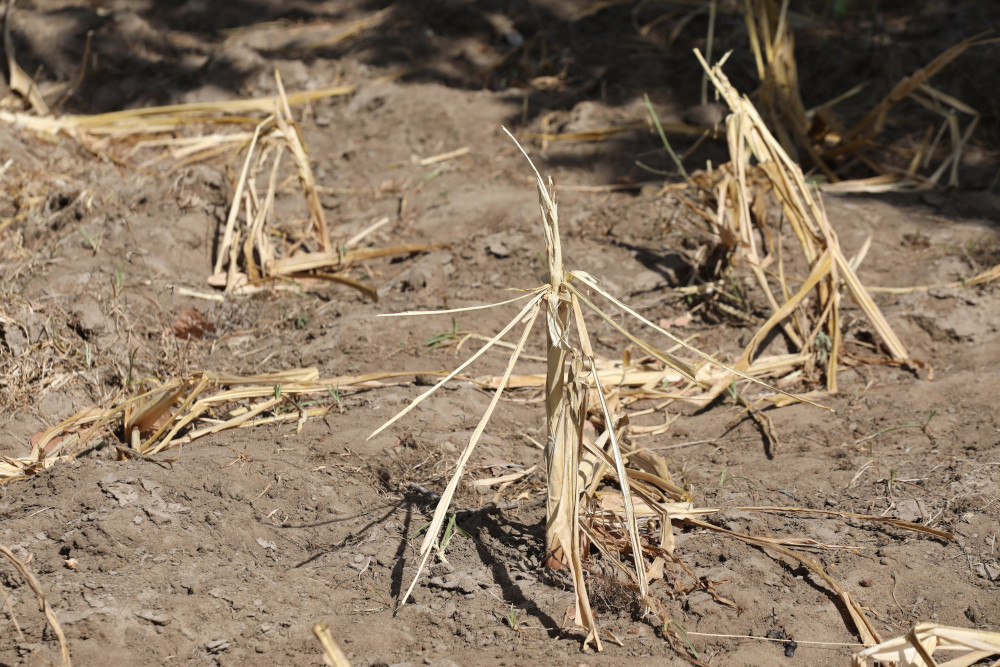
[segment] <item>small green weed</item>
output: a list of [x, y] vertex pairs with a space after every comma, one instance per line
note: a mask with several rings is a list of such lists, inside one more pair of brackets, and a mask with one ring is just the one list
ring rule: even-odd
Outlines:
[[425, 341], [424, 346], [430, 349], [435, 349], [447, 346], [458, 340], [460, 334], [457, 321], [453, 316], [452, 321], [452, 330], [446, 331], [436, 334]]
[[[700, 656], [693, 646], [686, 632], [680, 625], [675, 622], [671, 621], [670, 624], [676, 627], [680, 632], [683, 638], [687, 645], [688, 649], [691, 654], [696, 660], [700, 660]], [[668, 628], [664, 628], [665, 631]]]
[[417, 185], [415, 189], [419, 189], [424, 185], [436, 178], [442, 173], [442, 169], [435, 169], [426, 175]]
[[[449, 514], [448, 522], [439, 541], [438, 548], [438, 554], [443, 562], [447, 562], [443, 553], [456, 533], [466, 538], [472, 538], [469, 534], [457, 524], [457, 518], [455, 513]], [[418, 529], [414, 535], [414, 538], [429, 528], [432, 522], [427, 522]]]
[[94, 254], [97, 253], [101, 244], [102, 235], [99, 233], [94, 236], [90, 234], [81, 226], [78, 231]]
[[506, 614], [504, 619], [512, 630], [519, 631], [520, 627], [517, 619], [513, 604], [511, 604], [510, 608]]
[[337, 406], [339, 411], [343, 413], [343, 407], [339, 390], [339, 387], [336, 387], [328, 385], [327, 390], [330, 394]]

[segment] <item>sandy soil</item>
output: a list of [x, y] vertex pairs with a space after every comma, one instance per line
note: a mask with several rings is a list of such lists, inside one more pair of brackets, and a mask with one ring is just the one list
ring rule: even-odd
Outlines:
[[[372, 260], [364, 270], [378, 303], [341, 287], [264, 292], [213, 303], [180, 295], [178, 287], [203, 291], [231, 194], [223, 160], [186, 167], [142, 151], [118, 166], [66, 136], [52, 142], [0, 123], [3, 197], [0, 224], [0, 407], [0, 456], [25, 455], [33, 435], [88, 406], [109, 404], [129, 376], [168, 378], [200, 367], [244, 374], [314, 365], [323, 377], [380, 370], [432, 371], [455, 366], [480, 343], [430, 350], [423, 341], [452, 326], [450, 318], [379, 320], [377, 314], [495, 302], [545, 279], [538, 211], [530, 174], [499, 125], [538, 132], [548, 111], [564, 132], [644, 120], [642, 93], [649, 92], [663, 120], [678, 120], [697, 99], [700, 80], [689, 54], [704, 32], [704, 15], [668, 45], [670, 20], [641, 38], [632, 26], [657, 16], [634, 2], [574, 20], [575, 4], [566, 2], [402, 3], [382, 24], [325, 48], [307, 46], [332, 35], [328, 25], [370, 16], [381, 4], [342, 2], [188, 2], [165, 6], [135, 1], [23, 0], [11, 20], [22, 67], [45, 82], [75, 79], [89, 29], [93, 64], [64, 110], [87, 112], [270, 93], [276, 66], [289, 90], [353, 83], [356, 93], [308, 106], [300, 124], [336, 232], [350, 235], [386, 215], [391, 219], [367, 244], [448, 241], [449, 248], [402, 259]], [[312, 624], [325, 621], [355, 665], [686, 664], [684, 643], [637, 614], [630, 593], [598, 567], [589, 576], [601, 624], [623, 640], [600, 654], [585, 653], [567, 615], [573, 600], [568, 578], [542, 568], [544, 480], [536, 474], [501, 499], [465, 484], [456, 499], [458, 533], [403, 609], [393, 610], [413, 571], [417, 532], [430, 518], [435, 499], [490, 397], [459, 382], [374, 440], [365, 437], [424, 388], [409, 384], [343, 396], [340, 410], [306, 423], [230, 431], [200, 439], [163, 461], [117, 461], [111, 446], [0, 489], [0, 542], [32, 569], [64, 628], [76, 664], [321, 664]], [[684, 413], [667, 434], [650, 439], [698, 505], [722, 508], [710, 521], [751, 535], [805, 537], [847, 548], [810, 554], [864, 606], [883, 637], [896, 636], [918, 620], [996, 630], [1000, 624], [1000, 530], [999, 288], [989, 285], [876, 296], [894, 329], [932, 374], [872, 363], [844, 369], [831, 415], [800, 404], [770, 411], [779, 442], [774, 448], [727, 402]], [[668, 319], [705, 349], [731, 358], [752, 333], [751, 327], [689, 312], [672, 290], [671, 219], [682, 206], [634, 162], [669, 167], [655, 136], [642, 129], [598, 143], [529, 144], [541, 169], [557, 179], [567, 265], [586, 269], [655, 320]], [[798, 565], [725, 536], [680, 528], [676, 550], [694, 576], [676, 568], [653, 588], [704, 663], [845, 665], [858, 642], [829, 588]], [[941, 285], [1000, 263], [1000, 198], [984, 190], [997, 170], [997, 97], [963, 73], [998, 54], [994, 46], [970, 54], [943, 88], [985, 113], [957, 191], [823, 199], [848, 256], [873, 239], [859, 276], [870, 286]], [[828, 38], [834, 48], [866, 34], [867, 46], [837, 58], [802, 39], [802, 79], [827, 73], [816, 102], [867, 78], [879, 92], [956, 40], [999, 21], [979, 3], [884, 12], [885, 25], [872, 27], [866, 15]], [[514, 392], [501, 405], [468, 474], [469, 481], [540, 463], [544, 411], [535, 392]], [[58, 649], [27, 585], [2, 561], [0, 583], [7, 597], [0, 633], [0, 665], [57, 662]], [[954, 533], [947, 542], [860, 520], [746, 512], [743, 506], [782, 506], [881, 515], [922, 523]], [[488, 311], [456, 318], [462, 330], [492, 335], [513, 312]], [[189, 307], [212, 325], [203, 337], [177, 340], [169, 327]], [[718, 49], [745, 48], [739, 16], [722, 14]], [[619, 356], [624, 343], [612, 328], [594, 322], [599, 354]], [[854, 303], [843, 309], [849, 339], [871, 339]], [[278, 212], [301, 216], [301, 202], [292, 186], [279, 193]], [[745, 52], [731, 66], [736, 85], [753, 88]], [[689, 163], [724, 159], [724, 144], [702, 146]], [[499, 373], [506, 358], [488, 353], [475, 374]], [[467, 155], [423, 167], [419, 159], [466, 147]], [[697, 576], [738, 610], [695, 588]], [[782, 642], [716, 635], [794, 638], [797, 651]], [[527, 352], [543, 354], [540, 335]]]

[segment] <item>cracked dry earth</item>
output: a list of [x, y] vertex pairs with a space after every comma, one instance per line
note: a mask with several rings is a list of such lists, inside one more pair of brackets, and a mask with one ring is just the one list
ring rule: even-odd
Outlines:
[[[542, 569], [544, 479], [532, 475], [512, 494], [463, 484], [454, 504], [456, 532], [405, 608], [393, 610], [412, 575], [420, 530], [490, 397], [467, 382], [447, 387], [386, 433], [367, 441], [368, 433], [425, 389], [417, 382], [345, 395], [323, 419], [210, 434], [155, 462], [117, 459], [107, 447], [0, 489], [0, 541], [33, 571], [63, 627], [76, 664], [314, 665], [323, 662], [311, 626], [324, 621], [354, 665], [685, 665], [685, 644], [636, 612], [634, 600], [596, 560], [588, 577], [600, 625], [622, 640], [599, 655], [584, 652], [569, 615], [573, 593], [565, 574]], [[403, 259], [372, 260], [363, 269], [381, 297], [375, 303], [335, 285], [296, 292], [268, 291], [212, 303], [181, 295], [178, 286], [203, 291], [231, 191], [220, 164], [119, 167], [94, 158], [65, 136], [47, 145], [9, 125], [0, 125], [0, 144], [14, 162], [5, 179], [56, 174], [44, 214], [3, 228], [4, 301], [0, 305], [4, 367], [20, 383], [4, 386], [0, 456], [24, 455], [34, 434], [88, 406], [109, 404], [132, 363], [137, 378], [202, 368], [245, 374], [314, 365], [323, 377], [381, 370], [432, 371], [455, 366], [481, 342], [430, 350], [423, 342], [453, 325], [448, 317], [384, 321], [377, 314], [494, 302], [545, 279], [536, 197], [524, 162], [497, 128], [521, 118], [524, 97], [515, 91], [454, 85], [459, 70], [433, 79], [380, 81], [392, 69], [363, 46], [312, 59], [289, 59], [258, 44], [205, 43], [190, 52], [221, 63], [238, 51], [256, 63], [236, 93], [272, 93], [269, 65], [278, 66], [289, 90], [342, 79], [358, 85], [356, 94], [315, 103], [301, 120], [327, 213], [339, 233], [352, 234], [385, 215], [392, 221], [368, 239], [370, 244], [447, 241], [450, 247]], [[861, 603], [884, 638], [904, 633], [917, 620], [996, 630], [1000, 624], [1000, 501], [1000, 366], [1000, 287], [987, 285], [875, 296], [894, 329], [933, 374], [866, 362], [844, 369], [831, 415], [799, 404], [770, 411], [779, 445], [768, 452], [756, 428], [727, 403], [684, 412], [666, 434], [649, 439], [699, 506], [720, 508], [712, 523], [752, 535], [804, 537], [842, 547], [810, 554]], [[652, 587], [703, 662], [718, 665], [844, 665], [858, 645], [842, 610], [823, 582], [791, 561], [714, 533], [679, 527], [676, 554], [735, 609], [692, 587], [697, 580], [677, 567]], [[558, 182], [567, 266], [584, 268], [655, 321], [669, 320], [704, 349], [733, 358], [752, 333], [750, 326], [685, 316], [688, 305], [670, 291], [669, 221], [688, 210], [656, 189], [606, 191], [641, 152], [657, 147], [653, 137], [640, 133], [601, 146], [565, 143], [534, 151], [540, 169]], [[859, 277], [872, 286], [945, 285], [998, 263], [998, 197], [985, 192], [957, 191], [922, 195], [828, 196], [823, 200], [848, 257], [873, 238]], [[502, 401], [468, 473], [466, 482], [539, 464], [544, 410], [535, 391], [518, 390]], [[0, 665], [58, 663], [58, 648], [26, 584], [0, 562], [5, 611], [0, 620]], [[932, 525], [955, 535], [947, 542], [856, 519], [747, 512], [746, 506], [780, 506], [883, 515]], [[586, 101], [574, 119], [582, 127], [642, 119], [641, 93], [612, 86], [617, 102]], [[117, 30], [173, 25], [170, 40], [179, 39], [182, 16], [114, 3]], [[192, 307], [212, 326], [202, 337], [179, 342], [168, 333], [170, 322]], [[496, 310], [456, 317], [460, 330], [492, 335], [513, 314]], [[625, 343], [608, 325], [593, 323], [599, 354], [618, 357]], [[870, 341], [860, 310], [845, 300], [843, 315], [848, 338]], [[215, 81], [156, 101], [181, 101], [235, 93]], [[432, 168], [413, 160], [468, 146], [468, 153]], [[473, 375], [498, 373], [506, 358], [488, 353]], [[292, 187], [279, 193], [278, 210], [302, 214]], [[41, 17], [58, 3], [24, 3], [24, 19]], [[279, 3], [260, 2], [258, 21], [280, 18]], [[348, 18], [361, 12], [347, 3], [327, 3]], [[101, 238], [98, 248], [85, 242], [81, 229]], [[526, 352], [543, 355], [541, 333]], [[542, 364], [528, 360], [522, 372], [541, 372]], [[460, 39], [451, 46], [482, 54]]]

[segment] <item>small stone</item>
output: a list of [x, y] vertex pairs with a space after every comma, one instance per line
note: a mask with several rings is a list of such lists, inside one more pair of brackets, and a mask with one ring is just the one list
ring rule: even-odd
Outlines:
[[459, 587], [462, 581], [470, 575], [464, 572], [457, 572], [445, 577], [444, 577], [440, 587], [445, 590], [453, 590]]
[[728, 112], [724, 106], [718, 103], [708, 103], [691, 106], [683, 112], [683, 120], [688, 123], [706, 128], [713, 128], [722, 124], [727, 116]]
[[897, 501], [894, 513], [894, 518], [913, 523], [920, 522], [925, 519], [928, 515], [923, 503], [920, 499], [912, 498]]
[[498, 258], [504, 258], [509, 257], [510, 251], [504, 242], [499, 240], [493, 240], [488, 244], [487, 249], [491, 254]]
[[28, 349], [29, 341], [23, 330], [15, 323], [9, 321], [4, 323], [0, 324], [0, 337], [5, 341], [13, 356], [19, 356]]
[[136, 613], [138, 617], [148, 621], [158, 626], [167, 626], [171, 622], [171, 618], [165, 614], [161, 614], [149, 609], [143, 610]]
[[629, 629], [628, 634], [633, 637], [642, 638], [647, 637], [651, 634], [648, 626], [642, 623], [635, 624]]
[[87, 604], [91, 607], [99, 609], [105, 607], [105, 603], [101, 600], [90, 594], [91, 593], [83, 592], [83, 598]]
[[965, 612], [965, 616], [974, 624], [978, 624], [982, 615], [982, 614], [978, 607], [974, 605], [970, 605]]
[[470, 575], [466, 575], [457, 582], [456, 588], [461, 592], [467, 594], [473, 593], [477, 591], [479, 587], [474, 578]]
[[103, 334], [109, 330], [109, 321], [98, 302], [93, 297], [85, 296], [75, 301], [69, 310], [72, 325], [85, 340], [91, 340]]
[[206, 649], [209, 653], [215, 654], [220, 653], [228, 649], [231, 644], [225, 640], [214, 640], [209, 642], [205, 645]]

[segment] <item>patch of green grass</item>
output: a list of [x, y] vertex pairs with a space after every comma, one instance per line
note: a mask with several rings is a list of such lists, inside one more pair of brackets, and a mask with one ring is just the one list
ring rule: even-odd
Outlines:
[[81, 226], [78, 231], [95, 255], [99, 249], [103, 235], [99, 231], [96, 235], [92, 236], [86, 229]]
[[677, 168], [678, 172], [690, 186], [694, 187], [689, 176], [680, 159], [667, 138], [659, 119], [652, 105], [648, 95], [644, 94], [643, 98], [647, 110], [657, 130], [663, 144]]
[[415, 189], [418, 189], [425, 185], [434, 179], [441, 175], [442, 171], [440, 168], [432, 171], [425, 175], [423, 179], [418, 183]]
[[[455, 534], [461, 535], [466, 538], [472, 538], [469, 534], [457, 524], [457, 517], [455, 513], [451, 513], [448, 518], [448, 521], [439, 541], [438, 548], [438, 552], [439, 556], [443, 561], [447, 562], [444, 557], [444, 552]], [[414, 537], [422, 533], [429, 528], [432, 522], [429, 521], [420, 527], [414, 535]]]
[[680, 632], [683, 638], [687, 645], [687, 647], [692, 656], [697, 660], [700, 660], [700, 657], [698, 653], [691, 642], [686, 632], [680, 625], [675, 622], [671, 621], [670, 624], [676, 627]]
[[443, 347], [449, 345], [459, 338], [459, 330], [456, 318], [452, 317], [452, 330], [446, 331], [436, 334], [428, 339], [424, 343], [425, 347], [432, 349]]
[[337, 406], [339, 411], [343, 412], [343, 407], [340, 394], [339, 387], [327, 386], [327, 390], [330, 394]]
[[513, 604], [511, 604], [510, 608], [506, 614], [504, 619], [512, 630], [519, 631], [519, 626]]
[[387, 608], [391, 608], [392, 606], [385, 596], [377, 589], [371, 586], [368, 586], [369, 589], [377, 595], [382, 602]]

